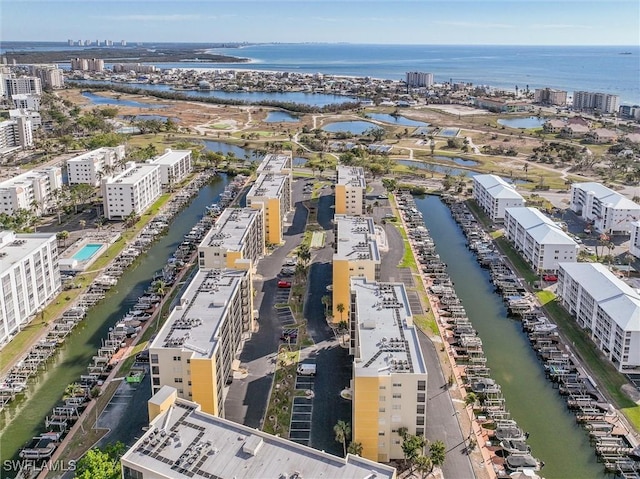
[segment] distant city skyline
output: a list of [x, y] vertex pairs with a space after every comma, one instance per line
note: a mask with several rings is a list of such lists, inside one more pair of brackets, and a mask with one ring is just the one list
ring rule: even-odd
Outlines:
[[234, 42], [265, 43], [338, 42], [384, 44], [474, 44], [519, 45], [638, 45], [640, 32], [640, 3], [636, 0], [584, 1], [578, 0], [494, 0], [486, 1], [438, 0], [420, 0], [406, 1], [374, 0], [320, 1], [314, 0], [266, 1], [150, 1], [100, 0], [66, 1], [2, 0], [1, 41], [29, 41], [106, 40], [134, 42]]

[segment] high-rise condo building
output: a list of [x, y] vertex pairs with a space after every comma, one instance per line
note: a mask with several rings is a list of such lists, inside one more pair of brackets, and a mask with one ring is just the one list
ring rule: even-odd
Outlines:
[[249, 338], [254, 326], [252, 302], [253, 298], [250, 272], [245, 270], [214, 270], [198, 270], [184, 292], [178, 305], [173, 309], [164, 325], [150, 345], [150, 359], [152, 386], [154, 394], [166, 385], [176, 388], [178, 396], [200, 404], [203, 411], [224, 418], [224, 398], [226, 386], [233, 380], [233, 367], [245, 339]]
[[61, 284], [58, 262], [57, 240], [55, 235], [46, 233], [18, 234], [12, 231], [0, 231], [0, 348], [10, 341], [13, 336], [51, 301], [60, 290]]
[[363, 445], [362, 457], [376, 461], [383, 462], [403, 458], [402, 439], [398, 432], [400, 428], [406, 428], [408, 433], [414, 435], [424, 435], [426, 430], [427, 370], [420, 346], [405, 288], [402, 283], [378, 283], [360, 277], [351, 279], [350, 352], [354, 356], [352, 385], [353, 397], [353, 440]]
[[335, 214], [365, 215], [365, 205], [366, 185], [364, 169], [361, 167], [357, 167], [338, 165], [337, 170], [337, 181], [335, 187]]

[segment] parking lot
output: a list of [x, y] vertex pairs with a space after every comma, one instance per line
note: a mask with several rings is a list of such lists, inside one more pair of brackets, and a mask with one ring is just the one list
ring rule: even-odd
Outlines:
[[[293, 401], [289, 436], [292, 441], [308, 446], [310, 445], [313, 403], [312, 394], [307, 397], [295, 397]], [[297, 375], [296, 379], [295, 390], [313, 391], [314, 385], [314, 376]]]

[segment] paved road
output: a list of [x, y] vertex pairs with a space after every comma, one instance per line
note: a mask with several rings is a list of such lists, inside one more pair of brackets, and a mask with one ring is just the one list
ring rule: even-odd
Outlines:
[[276, 311], [273, 306], [277, 290], [277, 276], [287, 255], [300, 244], [306, 223], [307, 211], [301, 202], [304, 180], [296, 180], [293, 185], [293, 196], [295, 203], [295, 209], [289, 225], [284, 234], [285, 244], [260, 260], [257, 269], [257, 278], [254, 282], [254, 287], [257, 294], [253, 301], [259, 312], [259, 328], [245, 344], [239, 358], [243, 367], [248, 368], [248, 377], [236, 380], [229, 386], [225, 401], [225, 417], [230, 420], [256, 428], [261, 428], [272, 384], [276, 352], [279, 346], [282, 327]]

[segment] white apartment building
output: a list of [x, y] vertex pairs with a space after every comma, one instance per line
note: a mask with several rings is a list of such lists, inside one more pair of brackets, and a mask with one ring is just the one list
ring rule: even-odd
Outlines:
[[17, 234], [12, 231], [0, 231], [0, 348], [10, 341], [13, 336], [51, 301], [60, 290], [61, 286], [56, 236], [48, 233], [22, 234]]
[[536, 272], [546, 272], [557, 271], [559, 262], [577, 262], [578, 244], [570, 237], [554, 222], [536, 208], [526, 207], [506, 208], [504, 223], [507, 237], [516, 249]]
[[631, 231], [629, 249], [629, 253], [640, 259], [640, 221], [631, 223]]
[[55, 205], [54, 191], [62, 188], [62, 172], [60, 167], [50, 167], [49, 168], [35, 169], [0, 183], [0, 213], [5, 213], [9, 215], [13, 215], [20, 209], [25, 209], [30, 211], [39, 216], [46, 212], [50, 212]]
[[14, 108], [19, 109], [28, 110], [36, 112], [40, 110], [40, 101], [41, 97], [37, 94], [13, 94], [11, 98]]
[[11, 98], [17, 94], [29, 94], [42, 95], [42, 83], [39, 77], [31, 76], [16, 77], [12, 73], [8, 75], [3, 75], [4, 85], [4, 93], [7, 98]]
[[192, 159], [192, 150], [176, 150], [166, 149], [164, 154], [152, 160], [152, 163], [160, 166], [161, 181], [163, 186], [171, 186], [176, 184], [183, 180], [193, 170]]
[[198, 247], [199, 267], [207, 269], [217, 268], [251, 269], [265, 253], [264, 213], [263, 209], [245, 208], [229, 208], [225, 209], [211, 229], [207, 233]]
[[505, 208], [523, 207], [525, 203], [524, 198], [516, 191], [514, 187], [498, 176], [489, 174], [477, 175], [473, 177], [473, 198], [489, 217], [493, 222], [499, 222], [504, 220], [505, 212]]
[[354, 356], [352, 389], [353, 393], [353, 440], [363, 445], [362, 457], [380, 462], [404, 458], [401, 446], [402, 440], [398, 433], [399, 428], [406, 427], [409, 434], [424, 435], [426, 430], [427, 370], [420, 346], [405, 288], [402, 283], [381, 283], [369, 281], [365, 278], [351, 278], [351, 305], [350, 326], [351, 334], [350, 353]]
[[113, 173], [119, 164], [125, 157], [125, 145], [120, 145], [116, 147], [102, 147], [71, 158], [67, 160], [68, 182], [70, 185], [81, 184], [88, 184], [95, 187], [99, 186], [102, 177]]
[[[9, 120], [17, 120], [21, 118], [30, 122], [32, 132], [38, 130], [42, 125], [42, 121], [40, 113], [36, 111], [32, 111], [23, 109], [13, 109], [9, 110]], [[22, 141], [26, 144], [28, 143], [33, 144], [33, 138], [29, 139], [25, 135]], [[22, 122], [18, 128], [22, 128], [28, 126]]]
[[366, 188], [365, 173], [363, 167], [355, 167], [338, 165], [337, 170], [337, 181], [335, 187], [335, 214], [360, 215], [365, 215], [365, 202]]
[[640, 221], [640, 206], [624, 196], [596, 182], [586, 182], [571, 184], [571, 192], [570, 209], [587, 221], [591, 222], [597, 232], [611, 234], [630, 234], [632, 223]]
[[574, 317], [579, 326], [588, 330], [591, 338], [597, 346], [615, 366], [619, 372], [627, 373], [640, 371], [640, 294], [617, 277], [601, 263], [561, 263], [558, 278], [557, 293], [563, 305]]
[[406, 72], [406, 80], [407, 86], [412, 87], [429, 87], [433, 85], [434, 81], [433, 74], [424, 72]]
[[178, 305], [172, 310], [164, 325], [150, 345], [150, 359], [152, 386], [154, 394], [164, 385], [176, 388], [179, 397], [193, 401], [201, 405], [203, 411], [224, 418], [225, 387], [233, 380], [233, 368], [244, 341], [250, 336], [254, 326], [251, 277], [250, 272], [245, 270], [198, 270], [183, 294]]
[[0, 153], [5, 153], [9, 151], [28, 148], [33, 146], [33, 127], [30, 119], [26, 116], [19, 116], [19, 117], [0, 122]]
[[605, 114], [617, 113], [620, 105], [620, 99], [618, 95], [613, 95], [604, 93], [581, 91], [575, 91], [573, 98], [573, 109], [578, 111], [585, 110], [598, 110]]
[[267, 243], [277, 245], [283, 241], [284, 221], [287, 213], [292, 210], [291, 178], [291, 174], [264, 173], [259, 175], [257, 179], [247, 194], [246, 201], [247, 206], [257, 209], [264, 209], [265, 236]]
[[110, 220], [115, 219], [122, 220], [132, 213], [139, 215], [152, 205], [161, 194], [160, 166], [153, 164], [137, 164], [133, 162], [128, 162], [124, 171], [113, 177], [104, 178], [101, 185], [103, 198], [104, 216]]
[[198, 404], [178, 397], [175, 388], [165, 386], [148, 401], [149, 427], [142, 436], [121, 458], [122, 479], [172, 479], [271, 478], [311, 479], [315, 478], [338, 479], [396, 479], [395, 468], [350, 454], [343, 458], [240, 424], [203, 412]]

